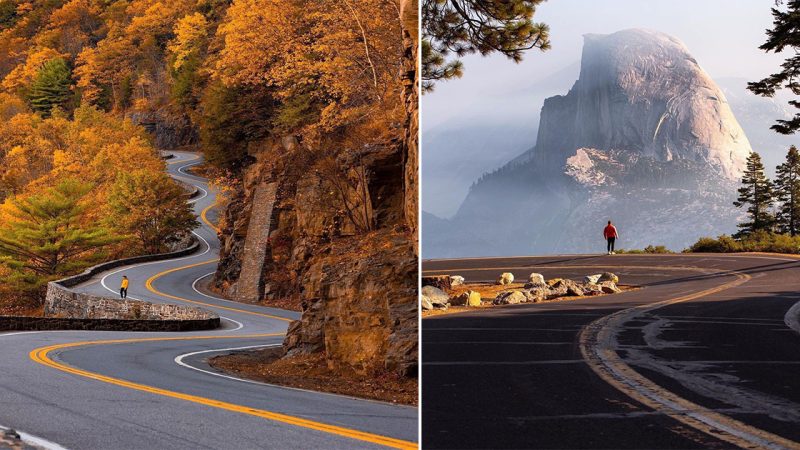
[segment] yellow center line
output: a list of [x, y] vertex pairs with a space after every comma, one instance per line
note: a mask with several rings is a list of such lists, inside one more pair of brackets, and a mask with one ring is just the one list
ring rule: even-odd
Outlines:
[[194, 161], [200, 159], [200, 157], [199, 155], [195, 155], [194, 157], [190, 159], [169, 161], [168, 159], [167, 164], [169, 165], [174, 164], [187, 162]]
[[183, 400], [199, 404], [279, 422], [336, 435], [356, 440], [373, 443], [392, 448], [403, 449], [418, 449], [416, 443], [323, 423], [279, 413], [254, 408], [158, 388], [111, 377], [65, 365], [51, 359], [49, 353], [58, 350], [93, 345], [105, 345], [142, 342], [188, 340], [215, 339], [239, 339], [276, 336], [283, 335], [278, 333], [231, 336], [200, 336], [157, 338], [143, 338], [91, 341], [60, 344], [37, 348], [29, 352], [29, 357], [34, 361], [61, 371], [107, 383], [131, 389]]
[[209, 210], [218, 205], [219, 201], [219, 197], [217, 195], [214, 202], [202, 210], [200, 216], [202, 221], [212, 228], [216, 233], [220, 233], [220, 230], [215, 224], [211, 223], [207, 217], [207, 214]]
[[219, 261], [219, 257], [211, 260], [201, 262], [167, 270], [160, 272], [150, 277], [146, 282], [146, 288], [151, 292], [157, 295], [168, 298], [190, 303], [195, 304], [252, 315], [260, 316], [283, 321], [291, 322], [293, 319], [262, 313], [208, 303], [192, 300], [177, 296], [165, 293], [156, 289], [153, 284], [156, 280], [165, 275], [190, 268], [204, 265]]

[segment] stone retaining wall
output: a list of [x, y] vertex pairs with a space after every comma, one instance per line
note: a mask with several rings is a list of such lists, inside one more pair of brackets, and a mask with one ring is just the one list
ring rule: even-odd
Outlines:
[[37, 330], [85, 330], [108, 331], [143, 331], [148, 332], [197, 331], [219, 328], [220, 322], [219, 316], [203, 320], [135, 320], [113, 319], [87, 319], [44, 317], [34, 317], [0, 316], [0, 331]]

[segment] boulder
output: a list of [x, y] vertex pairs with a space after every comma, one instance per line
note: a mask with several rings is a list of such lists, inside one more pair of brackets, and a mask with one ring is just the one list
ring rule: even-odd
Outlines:
[[434, 307], [430, 300], [426, 297], [425, 296], [421, 296], [421, 308], [424, 310], [430, 310], [434, 309]]
[[591, 296], [597, 295], [601, 295], [603, 292], [602, 288], [598, 284], [592, 283], [585, 283], [581, 286], [584, 291], [584, 295]]
[[525, 296], [528, 302], [533, 303], [538, 303], [543, 301], [547, 298], [548, 288], [534, 288], [532, 289], [527, 289], [523, 291]]
[[456, 286], [463, 285], [466, 279], [462, 276], [455, 275], [457, 276], [450, 276], [450, 285], [452, 286]]
[[432, 286], [441, 290], [449, 290], [451, 287], [451, 277], [447, 275], [436, 275], [432, 276], [425, 276], [421, 277], [421, 283], [423, 287], [428, 286]]
[[547, 280], [546, 283], [549, 287], [552, 287], [558, 283], [562, 281], [562, 279], [560, 278], [555, 278], [553, 279]]
[[516, 304], [527, 302], [527, 298], [523, 291], [517, 290], [511, 290], [502, 292], [497, 295], [493, 302], [495, 305]]
[[433, 286], [427, 285], [429, 286], [423, 286], [421, 293], [423, 299], [427, 299], [431, 303], [433, 307], [446, 307], [449, 301], [449, 296], [445, 292], [440, 289]]
[[514, 279], [514, 277], [512, 273], [510, 273], [506, 272], [501, 274], [496, 283], [496, 284], [501, 285], [507, 285], [513, 283]]
[[558, 292], [564, 292], [563, 296], [564, 295], [577, 296], [583, 296], [584, 294], [583, 290], [580, 285], [573, 281], [568, 279], [559, 279], [559, 281], [553, 284], [551, 290], [558, 290]]
[[548, 285], [545, 283], [533, 283], [529, 282], [524, 285], [525, 290], [526, 289], [535, 289], [548, 288]]
[[450, 304], [456, 306], [468, 306], [472, 307], [481, 305], [481, 294], [478, 292], [470, 290], [453, 297], [450, 300]]
[[528, 279], [528, 283], [535, 284], [543, 285], [545, 284], [545, 280], [542, 274], [538, 273], [531, 273]]
[[591, 275], [587, 275], [584, 279], [584, 282], [588, 284], [597, 284], [600, 280], [602, 274], [595, 274]]
[[609, 294], [617, 293], [621, 292], [621, 289], [612, 281], [606, 281], [599, 284], [599, 285], [603, 292]]
[[604, 272], [597, 281], [602, 282], [610, 281], [614, 283], [615, 284], [619, 283], [619, 278], [616, 274], [608, 272]]

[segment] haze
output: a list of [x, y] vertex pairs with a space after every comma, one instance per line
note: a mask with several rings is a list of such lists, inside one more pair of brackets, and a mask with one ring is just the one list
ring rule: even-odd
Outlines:
[[[723, 88], [734, 86], [725, 96], [738, 96], [740, 102], [759, 99], [743, 90], [743, 82], [759, 79], [776, 70], [782, 61], [781, 55], [767, 54], [757, 48], [765, 41], [765, 31], [773, 23], [770, 9], [775, 3], [771, 0], [608, 0], [599, 1], [555, 0], [544, 3], [538, 8], [535, 18], [550, 25], [552, 49], [546, 52], [530, 51], [522, 63], [516, 64], [501, 56], [472, 56], [464, 58], [466, 73], [461, 79], [438, 84], [435, 91], [422, 97], [422, 209], [446, 218], [456, 211], [470, 183], [483, 173], [493, 170], [534, 145], [541, 105], [545, 97], [566, 93], [577, 77], [584, 33], [611, 33], [628, 28], [647, 28], [665, 32], [682, 40], [699, 63]], [[780, 144], [757, 146], [760, 137], [769, 133], [751, 133], [743, 123], [754, 149], [761, 152], [769, 169], [782, 158], [783, 145], [797, 138], [776, 138]]]

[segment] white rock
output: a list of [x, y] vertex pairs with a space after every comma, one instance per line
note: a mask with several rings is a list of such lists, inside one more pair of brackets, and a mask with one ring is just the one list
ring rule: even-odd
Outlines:
[[506, 272], [501, 274], [496, 283], [496, 284], [501, 285], [507, 285], [513, 283], [514, 279], [514, 277], [512, 273], [510, 273]]

